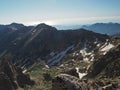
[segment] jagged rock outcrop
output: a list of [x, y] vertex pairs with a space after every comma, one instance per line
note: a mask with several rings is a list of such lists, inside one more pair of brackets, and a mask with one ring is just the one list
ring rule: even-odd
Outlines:
[[[34, 81], [31, 80], [29, 76], [29, 75], [22, 73], [22, 69], [13, 65], [12, 63], [6, 60], [4, 61], [3, 61], [0, 63], [0, 90], [15, 90], [19, 87], [23, 87], [22, 88], [26, 86], [27, 85], [34, 85]], [[5, 89], [1, 89], [2, 88], [7, 88]]]

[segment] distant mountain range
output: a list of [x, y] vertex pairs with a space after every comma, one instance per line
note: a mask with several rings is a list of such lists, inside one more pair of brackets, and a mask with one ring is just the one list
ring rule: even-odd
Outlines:
[[52, 25], [55, 27], [59, 30], [66, 30], [75, 29], [79, 29], [83, 26], [81, 25]]
[[[73, 30], [82, 28], [85, 29], [98, 33], [112, 35], [119, 35], [120, 33], [120, 24], [118, 23], [94, 23], [96, 24], [86, 25], [53, 25], [53, 27], [55, 27], [59, 30]], [[20, 29], [20, 28], [25, 26], [25, 25], [17, 23], [13, 23], [6, 25], [2, 25], [1, 23], [0, 28], [0, 30], [7, 29], [17, 30]], [[32, 28], [34, 26], [33, 24]]]
[[57, 25], [55, 26], [56, 28], [61, 30], [74, 29], [84, 28], [85, 29], [99, 33], [113, 35], [119, 33], [120, 33], [120, 24], [118, 23], [94, 23], [96, 24], [88, 25], [70, 25], [66, 26], [62, 25], [64, 26], [60, 25]]

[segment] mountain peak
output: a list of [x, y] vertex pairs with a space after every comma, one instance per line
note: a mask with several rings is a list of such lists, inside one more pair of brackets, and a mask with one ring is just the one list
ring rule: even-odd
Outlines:
[[24, 25], [20, 23], [16, 23], [14, 22], [8, 25], [9, 26], [19, 27], [23, 27]]
[[47, 29], [54, 30], [58, 30], [56, 28], [48, 25], [44, 23], [42, 23], [38, 24], [35, 28], [36, 29]]
[[40, 24], [37, 25], [44, 26], [50, 26], [44, 23], [40, 23]]
[[14, 22], [6, 26], [9, 28], [14, 29], [12, 30], [17, 30], [25, 26], [23, 24], [15, 23]]

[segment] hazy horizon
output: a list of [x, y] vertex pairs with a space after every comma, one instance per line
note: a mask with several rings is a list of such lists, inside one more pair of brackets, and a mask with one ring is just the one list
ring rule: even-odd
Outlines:
[[8, 24], [13, 22], [22, 23], [26, 25], [33, 25], [41, 23], [45, 23], [51, 25], [80, 25], [98, 23], [100, 22], [105, 23], [112, 22], [116, 23], [120, 23], [120, 14], [119, 10], [120, 6], [120, 1], [116, 0], [68, 0], [29, 0], [1, 0], [0, 7], [0, 24]]

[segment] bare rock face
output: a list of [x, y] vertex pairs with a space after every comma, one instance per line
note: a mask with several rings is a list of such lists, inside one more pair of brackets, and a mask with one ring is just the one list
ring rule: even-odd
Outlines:
[[31, 80], [29, 76], [29, 75], [22, 73], [22, 69], [13, 65], [13, 64], [8, 61], [2, 61], [0, 67], [0, 90], [15, 90], [19, 87], [23, 87], [22, 88], [26, 85], [34, 85], [34, 81]]

